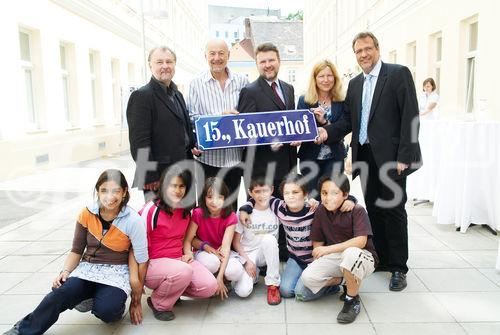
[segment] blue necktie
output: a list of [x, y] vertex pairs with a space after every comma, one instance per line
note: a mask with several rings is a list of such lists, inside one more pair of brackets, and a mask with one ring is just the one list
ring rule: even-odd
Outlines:
[[359, 142], [362, 146], [366, 142], [368, 137], [367, 134], [367, 129], [370, 111], [371, 105], [372, 80], [373, 76], [370, 74], [365, 77], [363, 88], [362, 103], [361, 116], [359, 136]]

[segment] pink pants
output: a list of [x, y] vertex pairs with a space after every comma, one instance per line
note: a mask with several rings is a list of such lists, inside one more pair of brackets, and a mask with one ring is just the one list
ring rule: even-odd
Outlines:
[[189, 264], [181, 261], [180, 259], [161, 258], [157, 259], [150, 259], [144, 285], [153, 290], [151, 298], [154, 307], [160, 311], [171, 311], [174, 304], [181, 295], [197, 298], [208, 298], [214, 295], [218, 286], [215, 277], [202, 264], [195, 260]]

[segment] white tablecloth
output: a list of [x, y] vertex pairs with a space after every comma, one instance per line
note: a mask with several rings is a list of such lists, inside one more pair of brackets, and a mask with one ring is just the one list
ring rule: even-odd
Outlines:
[[436, 120], [422, 120], [419, 137], [424, 165], [420, 170], [409, 176], [407, 189], [409, 199], [426, 199], [434, 202], [433, 213], [439, 224], [454, 224], [459, 227], [461, 232], [465, 232], [471, 223], [486, 224], [496, 230], [500, 230], [500, 122], [467, 122]]

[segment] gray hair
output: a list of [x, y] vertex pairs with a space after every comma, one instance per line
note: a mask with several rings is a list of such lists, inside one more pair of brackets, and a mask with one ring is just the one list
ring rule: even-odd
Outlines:
[[175, 52], [170, 48], [166, 46], [162, 45], [163, 46], [157, 46], [151, 49], [148, 56], [148, 62], [152, 61], [151, 60], [152, 55], [155, 51], [159, 49], [164, 52], [170, 52], [173, 56], [175, 63], [177, 59]]

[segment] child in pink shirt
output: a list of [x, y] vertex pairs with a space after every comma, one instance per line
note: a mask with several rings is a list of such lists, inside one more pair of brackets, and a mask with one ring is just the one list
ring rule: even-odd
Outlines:
[[148, 250], [150, 259], [145, 280], [145, 285], [154, 291], [147, 301], [156, 318], [163, 321], [171, 321], [175, 316], [172, 310], [175, 303], [182, 295], [199, 298], [207, 298], [212, 296], [217, 288], [217, 283], [212, 274], [200, 263], [192, 259], [191, 254], [183, 255], [183, 242], [187, 228], [191, 219], [190, 209], [183, 206], [183, 201], [189, 189], [191, 182], [189, 173], [176, 170], [170, 170], [163, 174], [160, 180], [160, 190], [158, 198], [147, 203], [139, 213], [145, 219], [147, 228]]
[[239, 281], [244, 272], [243, 266], [239, 260], [235, 258], [230, 258], [230, 253], [234, 253], [231, 249], [231, 244], [238, 219], [235, 213], [231, 211], [231, 204], [225, 204], [225, 200], [228, 196], [229, 192], [227, 187], [224, 182], [217, 178], [212, 177], [207, 179], [202, 192], [199, 202], [200, 207], [193, 210], [192, 219], [186, 237], [184, 244], [184, 252], [187, 256], [191, 251], [193, 246], [197, 251], [193, 257], [205, 266], [212, 273], [217, 273], [217, 282], [218, 286], [216, 294], [220, 295], [221, 299], [227, 298], [228, 290], [224, 283], [224, 276], [231, 281]]

